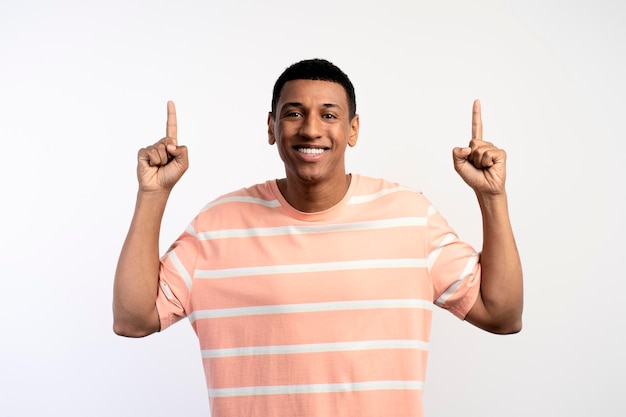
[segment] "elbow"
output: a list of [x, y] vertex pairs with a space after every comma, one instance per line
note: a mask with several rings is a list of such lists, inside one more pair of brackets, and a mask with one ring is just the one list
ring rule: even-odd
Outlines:
[[147, 326], [141, 326], [134, 324], [120, 323], [119, 320], [114, 320], [113, 327], [113, 331], [116, 335], [124, 337], [135, 338], [141, 338], [149, 335], [158, 331], [158, 329], [151, 328]]
[[522, 328], [523, 328], [521, 319], [506, 324], [502, 326], [497, 328], [498, 329], [492, 333], [494, 333], [502, 335], [507, 335], [516, 334], [520, 332], [521, 332]]
[[132, 338], [141, 338], [160, 331], [160, 322], [157, 317], [149, 316], [142, 318], [135, 316], [130, 316], [123, 314], [116, 314], [114, 309], [113, 332], [117, 335]]
[[486, 303], [481, 299], [474, 306], [470, 311], [465, 318], [468, 322], [481, 329], [490, 333], [502, 335], [507, 335], [519, 333], [522, 329], [522, 314], [523, 308], [522, 303], [516, 303], [513, 305], [505, 305], [493, 303]]
[[131, 330], [131, 329], [118, 323], [114, 321], [113, 327], [113, 331], [116, 335], [124, 337], [141, 337], [139, 336], [134, 336], [134, 334]]
[[477, 315], [471, 314], [466, 317], [466, 320], [477, 327], [492, 334], [505, 335], [515, 334], [521, 332], [522, 328], [522, 316], [521, 311], [509, 311], [507, 312], [500, 311], [498, 314], [489, 314], [488, 311], [483, 311], [484, 314]]
[[523, 325], [521, 317], [519, 317], [519, 319], [511, 326], [509, 332], [506, 334], [516, 334], [521, 332], [523, 328]]
[[495, 334], [502, 335], [508, 335], [520, 333], [523, 327], [521, 314], [513, 317], [510, 317], [504, 320], [500, 320], [492, 324], [492, 326], [488, 326], [485, 330]]

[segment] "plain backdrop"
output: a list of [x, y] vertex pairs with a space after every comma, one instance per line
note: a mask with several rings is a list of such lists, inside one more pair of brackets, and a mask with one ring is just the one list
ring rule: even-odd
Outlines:
[[164, 136], [167, 99], [177, 102], [180, 143], [189, 146], [191, 167], [173, 192], [163, 222], [161, 246], [163, 252], [204, 204], [223, 193], [285, 174], [275, 148], [267, 145], [266, 122], [273, 83], [286, 66], [303, 58], [327, 58], [347, 71], [355, 85], [362, 128], [358, 145], [347, 153], [347, 170], [398, 181], [424, 192], [465, 240], [481, 248], [481, 223], [476, 199], [452, 168], [451, 149], [469, 142], [472, 99], [482, 100], [485, 138], [507, 150], [510, 211], [525, 272], [524, 331], [507, 337], [487, 334], [437, 308], [424, 396], [427, 416], [626, 416], [623, 397], [626, 274], [621, 263], [625, 250], [624, 198], [626, 33], [626, 3], [615, 0], [337, 1], [333, 2], [253, 1], [1, 1], [0, 11], [0, 211], [0, 416], [208, 416], [209, 410], [197, 341], [186, 319], [162, 333], [136, 340], [117, 337], [112, 331], [112, 287], [117, 258], [132, 215], [136, 191], [136, 151]]

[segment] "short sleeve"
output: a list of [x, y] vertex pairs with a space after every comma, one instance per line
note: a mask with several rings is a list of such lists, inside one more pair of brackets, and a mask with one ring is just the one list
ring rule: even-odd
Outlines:
[[426, 244], [429, 273], [433, 284], [435, 304], [449, 311], [461, 319], [465, 317], [474, 304], [479, 294], [481, 274], [481, 269], [479, 260], [480, 254], [470, 245], [460, 240], [457, 235], [438, 211], [431, 206], [428, 216]]
[[198, 242], [192, 222], [163, 256], [160, 261], [159, 282], [157, 300], [157, 309], [161, 325], [161, 331], [185, 317], [190, 309], [189, 301], [195, 266], [198, 255]]

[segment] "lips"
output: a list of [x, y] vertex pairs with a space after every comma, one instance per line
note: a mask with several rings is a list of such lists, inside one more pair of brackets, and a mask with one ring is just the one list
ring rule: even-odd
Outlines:
[[296, 152], [300, 160], [304, 162], [316, 162], [320, 160], [325, 156], [325, 152], [331, 148], [321, 147], [310, 147], [294, 146], [293, 148]]
[[310, 155], [319, 155], [323, 153], [328, 148], [315, 148], [302, 147], [298, 148], [295, 148], [298, 152]]

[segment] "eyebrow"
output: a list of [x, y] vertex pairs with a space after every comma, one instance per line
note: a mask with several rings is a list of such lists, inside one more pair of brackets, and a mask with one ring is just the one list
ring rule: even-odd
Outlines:
[[[280, 108], [291, 107], [303, 107], [304, 105], [300, 102], [286, 102], [288, 103], [284, 103], [284, 105]], [[340, 105], [332, 103], [323, 103], [322, 106], [326, 108], [334, 108], [343, 109]]]

